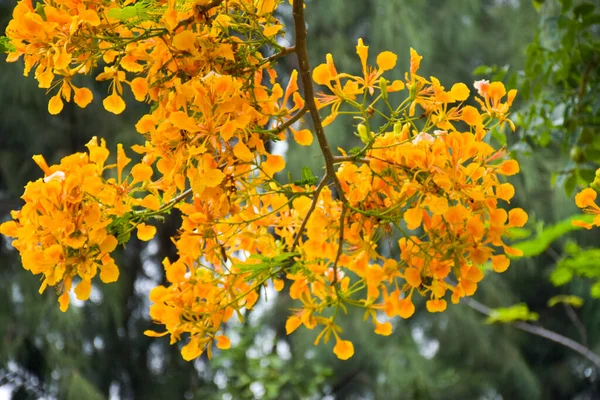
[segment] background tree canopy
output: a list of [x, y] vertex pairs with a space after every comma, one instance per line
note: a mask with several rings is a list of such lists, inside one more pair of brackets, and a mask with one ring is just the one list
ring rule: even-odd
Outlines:
[[[322, 347], [314, 347], [315, 331], [287, 337], [284, 324], [292, 301], [284, 295], [257, 307], [242, 324], [228, 326], [233, 349], [217, 353], [210, 363], [204, 358], [189, 363], [182, 360], [177, 347], [142, 335], [152, 325], [148, 313], [148, 291], [165, 280], [160, 261], [175, 251], [169, 239], [178, 227], [167, 219], [155, 240], [148, 244], [133, 240], [118, 254], [122, 277], [116, 284], [94, 288], [90, 302], [76, 304], [65, 315], [58, 310], [54, 293], [38, 294], [36, 278], [22, 268], [17, 254], [4, 236], [0, 236], [0, 395], [16, 399], [58, 398], [63, 399], [222, 399], [254, 398], [275, 399], [317, 398], [342, 399], [600, 399], [600, 370], [578, 354], [561, 345], [518, 330], [509, 325], [485, 324], [485, 316], [463, 304], [452, 306], [443, 314], [418, 313], [409, 320], [397, 322], [392, 337], [373, 336], [358, 313], [347, 316], [344, 329], [353, 332], [356, 355], [343, 363]], [[504, 274], [486, 277], [474, 299], [494, 309], [524, 303], [539, 316], [538, 323], [600, 354], [600, 269], [597, 233], [573, 229], [568, 218], [578, 212], [571, 195], [594, 180], [600, 161], [600, 99], [600, 6], [595, 2], [556, 0], [374, 0], [355, 2], [344, 0], [312, 0], [306, 5], [310, 56], [314, 67], [334, 50], [339, 70], [356, 71], [360, 68], [355, 55], [356, 38], [365, 38], [374, 53], [388, 49], [400, 55], [399, 65], [408, 65], [409, 47], [417, 49], [427, 62], [425, 76], [436, 75], [444, 84], [494, 78], [517, 90], [518, 131], [505, 135], [493, 131], [493, 138], [519, 157], [522, 172], [513, 182], [517, 195], [512, 204], [527, 210], [532, 218], [527, 228], [513, 232], [515, 243], [527, 253]], [[120, 116], [105, 113], [97, 100], [84, 110], [75, 110], [71, 103], [59, 117], [47, 114], [47, 98], [32, 79], [22, 78], [22, 64], [0, 63], [0, 220], [8, 219], [10, 210], [19, 208], [23, 182], [39, 178], [39, 171], [28, 155], [43, 154], [50, 163], [79, 150], [95, 135], [132, 145], [140, 140], [133, 127], [144, 111], [144, 105], [131, 106]], [[294, 142], [274, 144], [286, 155], [289, 171], [300, 171], [307, 163], [317, 175], [321, 175], [318, 145], [301, 149]], [[332, 147], [351, 147], [360, 143], [349, 120], [338, 120], [328, 133]], [[0, 2], [1, 25], [4, 29], [16, 2]], [[286, 58], [278, 65], [281, 75], [295, 67], [293, 58]], [[292, 26], [291, 6], [280, 6], [281, 18]], [[547, 301], [560, 295], [572, 296], [557, 299], [551, 307]]]

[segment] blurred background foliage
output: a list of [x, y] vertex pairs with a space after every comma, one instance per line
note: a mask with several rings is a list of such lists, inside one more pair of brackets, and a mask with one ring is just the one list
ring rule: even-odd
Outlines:
[[[159, 236], [147, 245], [132, 240], [118, 255], [122, 273], [118, 283], [94, 287], [91, 300], [60, 313], [54, 293], [38, 294], [39, 282], [20, 266], [19, 258], [6, 239], [0, 236], [0, 396], [17, 399], [302, 399], [591, 399], [600, 399], [600, 371], [585, 359], [556, 343], [518, 331], [509, 325], [485, 324], [485, 317], [463, 304], [452, 306], [444, 314], [428, 314], [422, 303], [411, 320], [395, 321], [393, 336], [376, 336], [359, 312], [349, 312], [344, 327], [353, 340], [357, 354], [347, 362], [336, 360], [329, 345], [313, 347], [316, 333], [301, 329], [287, 338], [284, 325], [292, 302], [285, 296], [272, 296], [250, 313], [244, 322], [227, 328], [235, 346], [209, 361], [203, 358], [187, 364], [166, 339], [145, 338], [141, 332], [150, 327], [147, 296], [150, 289], [165, 278], [159, 260], [175, 254], [169, 238], [177, 230], [177, 215], [160, 226]], [[518, 131], [492, 134], [497, 146], [503, 144], [521, 160], [521, 175], [511, 180], [518, 192], [512, 204], [530, 212], [530, 223], [514, 239], [528, 254], [502, 275], [488, 274], [474, 298], [490, 307], [506, 307], [523, 302], [539, 316], [538, 324], [575, 340], [600, 354], [600, 304], [599, 295], [600, 259], [598, 233], [571, 229], [569, 217], [578, 213], [572, 198], [573, 192], [593, 182], [600, 159], [600, 47], [600, 5], [596, 2], [561, 0], [307, 0], [307, 18], [312, 65], [318, 65], [331, 51], [339, 71], [358, 72], [359, 64], [354, 47], [359, 36], [366, 40], [373, 58], [379, 51], [390, 50], [399, 54], [399, 65], [408, 67], [408, 51], [411, 46], [424, 56], [421, 72], [438, 77], [446, 86], [481, 78], [503, 80], [509, 88], [520, 89], [515, 111]], [[31, 78], [22, 78], [22, 65], [1, 63], [0, 75], [0, 219], [7, 219], [9, 211], [19, 207], [23, 184], [41, 176], [30, 156], [42, 153], [50, 163], [67, 154], [84, 150], [83, 145], [94, 135], [106, 138], [110, 148], [141, 142], [133, 126], [146, 107], [129, 100], [126, 113], [118, 117], [103, 111], [99, 102], [107, 87], [95, 85], [95, 101], [84, 110], [67, 107], [55, 118], [45, 111], [48, 99]], [[277, 151], [285, 152], [292, 179], [299, 179], [306, 164], [319, 176], [323, 166], [317, 147], [301, 148], [288, 142], [277, 144]], [[332, 145], [350, 148], [359, 143], [352, 121], [339, 119], [327, 129]], [[1, 0], [0, 5], [0, 28], [4, 30], [15, 1]], [[287, 57], [277, 66], [283, 77], [295, 66], [294, 57]], [[575, 300], [549, 308], [548, 301], [559, 294]], [[281, 7], [281, 18], [291, 26], [291, 10], [286, 1]], [[392, 78], [403, 78], [403, 67]]]

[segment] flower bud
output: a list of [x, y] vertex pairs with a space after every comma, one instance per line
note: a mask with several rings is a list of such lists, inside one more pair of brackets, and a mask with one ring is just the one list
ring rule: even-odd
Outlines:
[[357, 132], [358, 130], [359, 137], [364, 144], [368, 144], [371, 140], [371, 136], [369, 134], [367, 127], [363, 124], [359, 124], [357, 127]]
[[387, 81], [384, 77], [380, 77], [379, 82], [382, 98], [387, 102], [388, 98], [387, 85]]

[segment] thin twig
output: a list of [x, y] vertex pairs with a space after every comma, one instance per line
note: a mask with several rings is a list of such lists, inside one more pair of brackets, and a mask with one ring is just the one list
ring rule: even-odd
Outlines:
[[568, 303], [562, 303], [569, 318], [573, 323], [578, 331], [580, 335], [582, 344], [587, 347], [588, 345], [587, 333], [585, 327], [581, 321], [578, 317], [574, 309]]
[[[510, 324], [514, 327], [523, 331], [542, 337], [566, 347], [578, 353], [587, 359], [600, 369], [600, 356], [582, 344], [548, 329], [525, 322], [521, 321], [517, 321]], [[489, 316], [493, 314], [493, 310], [486, 306], [471, 298], [463, 298], [462, 300], [466, 305], [484, 315]]]
[[285, 56], [294, 52], [295, 52], [295, 47], [293, 46], [291, 47], [284, 47], [277, 53], [265, 58], [262, 62], [267, 63], [271, 62], [277, 59]]
[[310, 217], [315, 209], [318, 202], [319, 196], [322, 189], [326, 186], [329, 176], [325, 175], [320, 182], [316, 188], [314, 192], [314, 196], [311, 204], [297, 232], [291, 247], [291, 252], [293, 252], [295, 248], [298, 244], [304, 230], [307, 224]]
[[[209, 3], [204, 5], [198, 5], [196, 8], [197, 13], [205, 13], [212, 9], [213, 8], [218, 7], [225, 0], [214, 0]], [[196, 14], [193, 15], [185, 19], [180, 21], [174, 29], [173, 31], [175, 31], [179, 28], [183, 26], [185, 26], [193, 22], [196, 18]]]
[[305, 115], [308, 110], [308, 108], [306, 105], [288, 120], [275, 128], [273, 130], [274, 133], [280, 133], [286, 130], [287, 129]]
[[368, 164], [370, 162], [370, 158], [350, 156], [335, 156], [333, 157], [333, 161], [334, 163], [353, 162], [357, 162], [364, 163]]
[[340, 198], [344, 203], [348, 203], [341, 185], [341, 184], [335, 172], [333, 157], [331, 150], [326, 137], [319, 112], [315, 102], [315, 95], [311, 77], [309, 60], [306, 41], [307, 37], [304, 15], [304, 0], [295, 0], [293, 4], [293, 14], [296, 39], [295, 51], [299, 65], [299, 71], [302, 81], [304, 93], [304, 99], [309, 110], [321, 151], [325, 159], [326, 176], [333, 181]]
[[[153, 215], [159, 214], [169, 209], [180, 201], [186, 198], [191, 194], [193, 193], [193, 191], [191, 187], [180, 194], [161, 206], [162, 207], [157, 210], [152, 212]], [[146, 211], [138, 211], [133, 213], [137, 214], [145, 214], [148, 212]]]
[[335, 260], [333, 266], [333, 272], [334, 274], [332, 282], [332, 286], [336, 286], [338, 278], [337, 275], [337, 266], [340, 258], [343, 251], [344, 233], [345, 214], [347, 210], [346, 204], [343, 204], [341, 213], [340, 218], [340, 224], [339, 241], [338, 248]]
[[209, 11], [211, 9], [216, 7], [220, 5], [224, 0], [214, 0], [204, 5], [198, 5], [197, 7], [198, 11], [203, 12]]
[[186, 198], [191, 194], [193, 193], [192, 188], [190, 188], [188, 189], [169, 201], [167, 204], [173, 204], [177, 203], [182, 200]]

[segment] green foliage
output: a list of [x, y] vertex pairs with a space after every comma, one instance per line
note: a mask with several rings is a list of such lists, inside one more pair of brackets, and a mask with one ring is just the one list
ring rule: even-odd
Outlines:
[[291, 172], [288, 173], [288, 177], [289, 181], [299, 186], [310, 185], [314, 185], [317, 183], [318, 179], [313, 173], [310, 167], [308, 166], [303, 166], [302, 171], [302, 179], [298, 180], [293, 180]]
[[538, 34], [533, 42], [527, 47], [527, 63], [519, 83], [521, 95], [528, 101], [527, 107], [519, 114], [518, 123], [521, 127], [521, 139], [529, 146], [560, 146], [563, 152], [570, 155], [570, 162], [552, 178], [564, 188], [569, 196], [577, 185], [587, 185], [593, 178], [593, 172], [600, 163], [600, 137], [597, 133], [600, 125], [600, 101], [597, 95], [600, 85], [600, 32], [597, 27], [600, 22], [600, 7], [591, 2], [547, 0], [540, 7], [541, 20]]
[[572, 221], [577, 220], [581, 220], [586, 222], [590, 222], [593, 220], [593, 216], [589, 215], [574, 215], [563, 220], [554, 225], [548, 227], [540, 226], [538, 234], [535, 238], [513, 244], [513, 247], [523, 251], [523, 257], [533, 257], [541, 254], [555, 241], [563, 237], [570, 232], [582, 229], [583, 228], [573, 225]]
[[227, 333], [241, 339], [229, 350], [220, 352], [210, 361], [215, 377], [219, 376], [218, 381], [219, 390], [212, 394], [201, 391], [196, 392], [199, 399], [222, 399], [224, 394], [228, 394], [232, 399], [249, 399], [253, 398], [270, 399], [290, 399], [305, 398], [320, 394], [324, 382], [335, 373], [332, 369], [318, 362], [313, 362], [299, 358], [293, 358], [283, 340], [275, 335], [273, 331], [259, 327], [260, 323], [252, 324], [245, 323], [234, 327]]
[[548, 306], [553, 307], [558, 304], [564, 304], [569, 305], [575, 307], [580, 307], [584, 304], [584, 300], [581, 297], [573, 295], [558, 295], [554, 296], [548, 300]]
[[273, 271], [283, 271], [283, 268], [289, 264], [289, 262], [299, 253], [283, 252], [272, 258], [257, 254], [252, 255], [247, 259], [252, 260], [258, 260], [261, 262], [255, 263], [249, 263], [239, 264], [235, 267], [239, 268], [240, 272], [247, 273], [252, 273], [246, 278], [249, 281], [259, 278], [266, 280], [265, 274], [268, 274]]
[[5, 36], [0, 36], [0, 52], [5, 53], [13, 52], [17, 50], [11, 42], [10, 39]]
[[150, 19], [152, 10], [151, 5], [149, 1], [141, 1], [129, 6], [118, 9], [111, 9], [108, 14], [111, 18], [123, 21], [133, 20], [138, 22]]
[[573, 242], [566, 248], [567, 254], [564, 258], [560, 259], [550, 277], [551, 282], [557, 286], [562, 286], [570, 282], [576, 277], [586, 278], [597, 281], [592, 288], [591, 293], [593, 297], [600, 298], [600, 292], [597, 287], [600, 281], [600, 249], [595, 248], [589, 249], [582, 249]]
[[517, 321], [530, 321], [528, 320], [537, 321], [540, 315], [534, 312], [530, 311], [527, 305], [523, 303], [519, 303], [510, 307], [502, 308], [498, 308], [492, 309], [492, 312], [485, 322], [489, 324], [498, 322], [501, 323], [511, 323]]
[[97, 388], [78, 372], [76, 371], [66, 380], [69, 381], [65, 384], [66, 388], [66, 392], [64, 396], [65, 400], [77, 400], [81, 399], [92, 400], [104, 400], [105, 398], [102, 393], [99, 392]]

